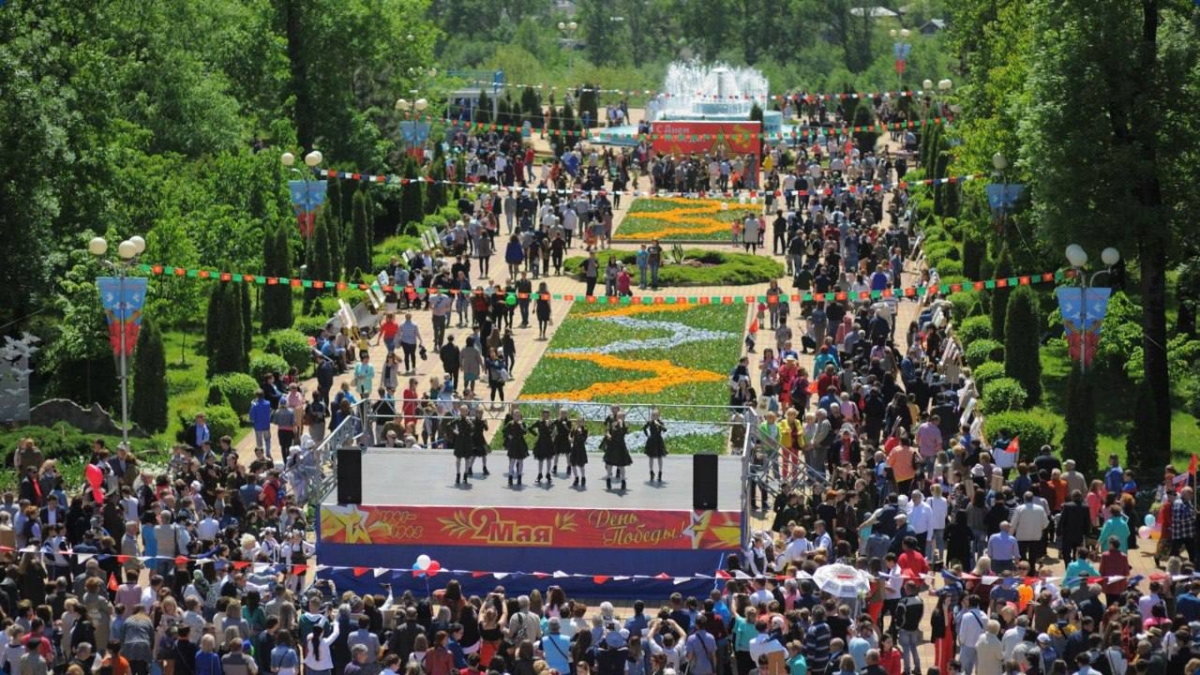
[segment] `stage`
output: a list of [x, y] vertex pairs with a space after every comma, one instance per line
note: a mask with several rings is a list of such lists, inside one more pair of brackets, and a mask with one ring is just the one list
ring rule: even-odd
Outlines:
[[[691, 456], [666, 456], [663, 484], [651, 483], [644, 457], [627, 468], [628, 491], [605, 489], [603, 466], [598, 455], [590, 458], [587, 488], [576, 488], [561, 472], [550, 487], [535, 483], [536, 463], [527, 459], [523, 486], [509, 487], [505, 475], [507, 460], [501, 452], [491, 454], [491, 475], [483, 478], [478, 460], [475, 477], [466, 485], [454, 485], [454, 459], [448, 450], [369, 449], [363, 456], [363, 503], [357, 506], [336, 504], [336, 490], [328, 496], [318, 512], [317, 560], [321, 577], [336, 580], [338, 588], [377, 593], [385, 581], [398, 590], [436, 588], [457, 577], [468, 593], [485, 593], [502, 584], [512, 594], [556, 584], [579, 597], [629, 597], [628, 593], [703, 593], [713, 582], [679, 581], [676, 577], [715, 574], [728, 554], [737, 552], [744, 539], [741, 457], [721, 457], [718, 462], [718, 510], [693, 512], [693, 465]], [[419, 555], [427, 555], [444, 570], [433, 579], [412, 574], [411, 567]]]

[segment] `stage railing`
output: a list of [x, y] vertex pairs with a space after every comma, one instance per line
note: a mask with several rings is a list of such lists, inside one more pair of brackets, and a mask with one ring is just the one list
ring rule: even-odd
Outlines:
[[[746, 447], [743, 458], [743, 473], [745, 477], [747, 501], [753, 485], [758, 485], [772, 498], [779, 494], [785, 485], [795, 488], [823, 489], [829, 484], [826, 475], [810, 466], [801, 453], [796, 465], [799, 469], [795, 476], [785, 477], [782, 472], [782, 448], [777, 440], [764, 436], [760, 433], [761, 415], [755, 410], [748, 408], [746, 413], [747, 425]], [[756, 446], [763, 459], [761, 463], [752, 462]], [[745, 506], [749, 508], [749, 500]]]
[[357, 410], [345, 419], [313, 450], [313, 455], [307, 466], [298, 465], [288, 468], [285, 476], [291, 484], [300, 484], [305, 493], [307, 503], [315, 505], [320, 503], [336, 488], [337, 450], [344, 448], [355, 448], [365, 450], [365, 426], [363, 420], [364, 404], [360, 403]]
[[[613, 405], [618, 405], [626, 415], [626, 422], [631, 426], [649, 421], [651, 411], [657, 410], [664, 422], [707, 424], [715, 427], [730, 428], [744, 424], [734, 418], [742, 409], [729, 406], [633, 403], [625, 402], [596, 402], [524, 399], [505, 402], [494, 407], [491, 402], [481, 399], [466, 401], [458, 399], [431, 402], [420, 398], [418, 405], [433, 404], [433, 410], [421, 410], [413, 417], [419, 420], [450, 420], [459, 418], [459, 406], [466, 405], [474, 415], [477, 408], [482, 410], [484, 419], [499, 421], [509, 414], [512, 404], [519, 406], [526, 421], [539, 420], [541, 410], [549, 409], [556, 419], [560, 410], [565, 410], [573, 416], [591, 422], [602, 422], [610, 413]], [[361, 403], [366, 406], [364, 414], [369, 428], [405, 416], [402, 411], [403, 399], [389, 400], [393, 407], [393, 413], [380, 413], [375, 410], [383, 399], [368, 399]]]

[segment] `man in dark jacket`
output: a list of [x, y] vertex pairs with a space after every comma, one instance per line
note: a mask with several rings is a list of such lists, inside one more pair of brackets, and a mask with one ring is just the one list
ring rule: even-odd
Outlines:
[[1073, 491], [1070, 499], [1062, 508], [1058, 526], [1062, 541], [1061, 550], [1063, 559], [1068, 562], [1073, 560], [1076, 549], [1083, 543], [1085, 534], [1090, 530], [1090, 509], [1084, 502], [1083, 495], [1078, 491]]
[[458, 346], [455, 344], [453, 335], [448, 335], [445, 342], [439, 350], [439, 357], [444, 369], [445, 373], [450, 376], [452, 384], [455, 390], [458, 390], [459, 375], [461, 360], [461, 352]]

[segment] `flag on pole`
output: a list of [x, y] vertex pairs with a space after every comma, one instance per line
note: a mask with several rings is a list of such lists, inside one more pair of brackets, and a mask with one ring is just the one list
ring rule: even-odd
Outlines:
[[1198, 464], [1200, 461], [1196, 453], [1193, 453], [1189, 464], [1188, 473], [1190, 475], [1196, 475], [1198, 470]]
[[1015, 436], [1008, 444], [1005, 449], [1005, 452], [1010, 453], [1019, 453], [1020, 448], [1019, 443], [1019, 436]]
[[115, 593], [119, 590], [119, 585], [114, 574], [110, 573], [108, 580], [108, 590]]
[[756, 334], [759, 330], [759, 322], [757, 318], [755, 318], [750, 325], [749, 330], [750, 335]]

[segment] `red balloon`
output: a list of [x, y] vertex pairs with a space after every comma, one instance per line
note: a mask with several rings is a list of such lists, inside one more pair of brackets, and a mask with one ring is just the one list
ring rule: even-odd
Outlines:
[[426, 572], [431, 576], [436, 574], [440, 571], [441, 567], [440, 563], [434, 559], [430, 564]]
[[95, 502], [103, 502], [103, 491], [101, 488], [104, 478], [102, 470], [94, 464], [89, 463], [86, 467], [86, 478], [88, 483], [92, 490]]

